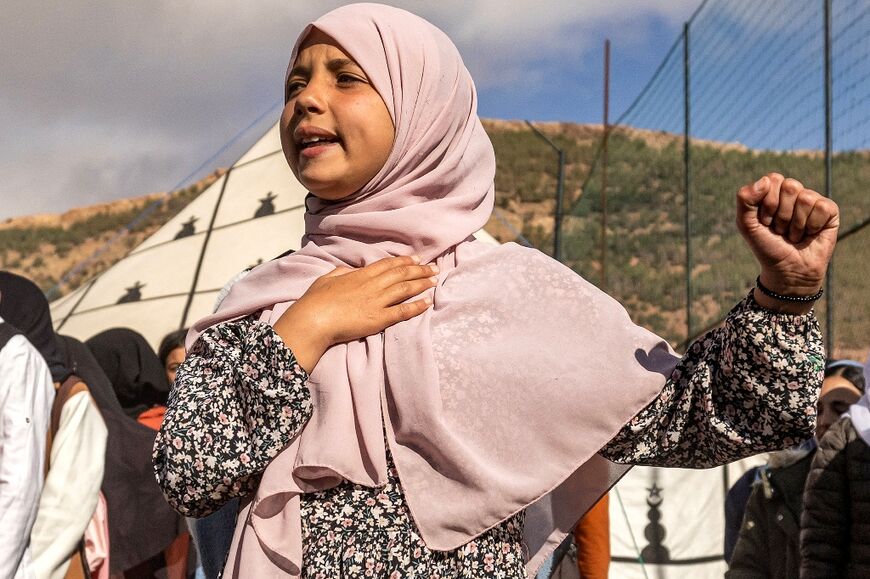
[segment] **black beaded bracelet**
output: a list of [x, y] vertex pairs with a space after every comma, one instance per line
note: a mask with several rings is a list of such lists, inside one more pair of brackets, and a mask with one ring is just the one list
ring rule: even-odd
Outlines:
[[792, 302], [803, 303], [816, 301], [823, 295], [824, 290], [820, 288], [817, 293], [807, 296], [795, 296], [779, 294], [765, 287], [760, 280], [760, 275], [756, 279], [756, 287], [765, 295], [774, 299], [787, 302]]

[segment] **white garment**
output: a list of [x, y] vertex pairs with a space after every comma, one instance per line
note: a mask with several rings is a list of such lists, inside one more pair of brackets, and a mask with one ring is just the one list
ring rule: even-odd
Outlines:
[[23, 335], [15, 335], [0, 351], [0, 579], [30, 579], [34, 577], [31, 561], [30, 535], [37, 513], [38, 502], [43, 485], [43, 475], [46, 435], [49, 427], [50, 413], [55, 391], [47, 364], [39, 353]]
[[81, 392], [69, 398], [63, 405], [58, 432], [52, 442], [49, 470], [39, 502], [38, 512], [31, 534], [32, 564], [35, 579], [62, 579], [96, 509], [104, 471], [107, 430], [101, 415], [88, 392]]
[[864, 366], [865, 390], [863, 395], [846, 413], [850, 418], [853, 426], [859, 435], [867, 445], [870, 445], [870, 356]]

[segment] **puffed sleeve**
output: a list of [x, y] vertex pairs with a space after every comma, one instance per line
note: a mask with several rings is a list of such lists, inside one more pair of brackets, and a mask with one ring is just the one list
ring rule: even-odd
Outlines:
[[256, 487], [259, 476], [269, 463], [301, 430], [311, 416], [312, 406], [307, 385], [308, 375], [298, 364], [293, 354], [269, 325], [251, 317], [224, 323], [208, 329], [199, 338], [178, 370], [175, 384], [170, 395], [165, 417], [155, 442], [154, 461], [157, 479], [170, 505], [183, 515], [197, 517], [208, 515], [234, 497], [244, 496]]
[[657, 397], [639, 413], [602, 449], [601, 454], [614, 462], [666, 467], [705, 468], [723, 464], [763, 452], [795, 446], [812, 436], [815, 422], [815, 402], [823, 378], [825, 354], [820, 330], [813, 312], [802, 315], [776, 314], [759, 306], [750, 294], [729, 313], [723, 326], [707, 333], [692, 343]]

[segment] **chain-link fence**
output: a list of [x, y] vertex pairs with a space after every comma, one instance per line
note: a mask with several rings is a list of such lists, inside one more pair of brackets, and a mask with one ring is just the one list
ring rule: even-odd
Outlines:
[[870, 256], [870, 130], [870, 0], [718, 0], [701, 4], [642, 93], [608, 131], [578, 200], [564, 209], [561, 237], [562, 260], [622, 301], [637, 321], [656, 330], [676, 344], [683, 343], [719, 322], [752, 285], [758, 268], [734, 226], [734, 194], [739, 187], [772, 170], [801, 179], [808, 187], [831, 194], [842, 209], [842, 231], [830, 279], [830, 297], [816, 307], [832, 355], [864, 358], [870, 345], [870, 277], [862, 271]]

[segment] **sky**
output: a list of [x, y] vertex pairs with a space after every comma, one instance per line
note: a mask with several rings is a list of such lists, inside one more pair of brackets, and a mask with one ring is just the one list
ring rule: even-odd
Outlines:
[[[34, 2], [27, 0], [4, 0], [0, 37], [0, 204], [0, 219], [37, 213], [52, 213], [87, 204], [169, 190], [220, 167], [228, 166], [278, 119], [284, 72], [295, 37], [309, 21], [346, 1], [252, 0], [246, 2], [223, 0], [154, 0]], [[699, 0], [395, 0], [386, 2], [422, 15], [444, 30], [457, 45], [478, 87], [480, 117], [601, 123], [604, 38], [611, 38], [611, 118], [617, 117], [640, 92], [701, 1]]]

